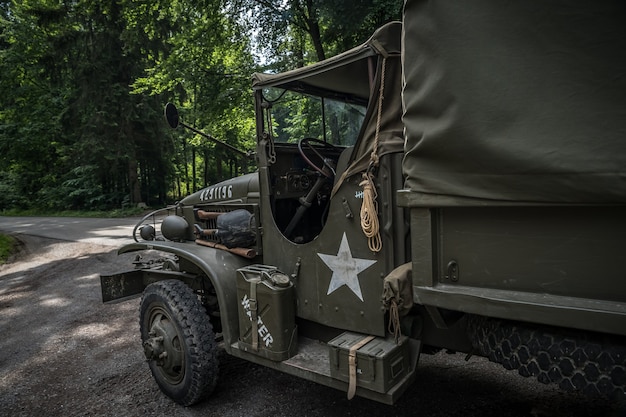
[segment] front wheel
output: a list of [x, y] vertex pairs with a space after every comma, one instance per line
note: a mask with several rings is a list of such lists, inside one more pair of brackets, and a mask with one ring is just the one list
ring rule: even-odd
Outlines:
[[185, 406], [195, 404], [212, 392], [217, 382], [218, 370], [215, 336], [209, 318], [198, 298], [190, 288], [182, 282], [175, 280], [166, 280], [151, 284], [145, 289], [140, 306], [140, 331], [145, 354], [153, 376], [162, 391], [176, 402]]

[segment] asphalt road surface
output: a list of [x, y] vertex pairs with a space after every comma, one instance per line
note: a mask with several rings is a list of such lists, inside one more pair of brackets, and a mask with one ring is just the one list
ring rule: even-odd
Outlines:
[[120, 246], [125, 243], [132, 241], [131, 235], [134, 227], [139, 218], [81, 218], [59, 217], [0, 217], [0, 232], [36, 236], [69, 241], [91, 243], [109, 246]]
[[101, 304], [98, 274], [118, 272], [130, 266], [133, 254], [116, 255], [116, 247], [128, 240], [136, 219], [99, 219], [17, 218], [0, 217], [0, 232], [15, 234], [23, 243], [21, 255], [0, 269], [0, 416], [222, 416], [384, 416], [473, 417], [477, 416], [580, 417], [626, 416], [626, 407], [599, 399], [590, 399], [581, 395], [562, 392], [555, 387], [544, 385], [476, 357], [467, 362], [462, 355], [442, 352], [435, 355], [422, 355], [415, 382], [394, 407], [358, 398], [348, 401], [345, 393], [221, 354], [220, 376], [216, 392], [203, 403], [187, 408], [179, 406], [160, 393], [143, 358], [138, 327], [138, 299], [110, 305]]

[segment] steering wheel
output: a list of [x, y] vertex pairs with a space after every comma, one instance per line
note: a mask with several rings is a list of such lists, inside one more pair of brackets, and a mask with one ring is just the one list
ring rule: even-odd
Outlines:
[[[313, 145], [313, 143], [322, 147], [332, 149], [337, 149], [337, 147], [327, 142], [313, 138], [301, 138], [298, 143], [298, 150], [305, 162], [316, 171], [327, 178], [333, 178], [334, 174], [335, 174], [334, 169], [326, 160], [322, 154]], [[311, 151], [319, 158], [323, 161], [323, 165], [320, 167], [310, 160], [305, 153], [305, 148]], [[324, 169], [326, 167], [330, 168], [328, 170]]]

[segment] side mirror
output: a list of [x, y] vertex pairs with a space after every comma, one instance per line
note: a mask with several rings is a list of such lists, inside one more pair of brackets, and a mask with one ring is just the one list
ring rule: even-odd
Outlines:
[[175, 129], [178, 127], [179, 123], [179, 114], [175, 105], [171, 103], [168, 102], [165, 107], [164, 112], [165, 117], [167, 121], [167, 122], [171, 128]]
[[210, 140], [215, 143], [219, 144], [243, 156], [248, 157], [252, 157], [252, 155], [240, 150], [229, 144], [221, 141], [186, 124], [180, 121], [178, 110], [174, 104], [169, 102], [165, 105], [164, 114], [167, 122], [171, 128], [176, 129], [180, 125]]

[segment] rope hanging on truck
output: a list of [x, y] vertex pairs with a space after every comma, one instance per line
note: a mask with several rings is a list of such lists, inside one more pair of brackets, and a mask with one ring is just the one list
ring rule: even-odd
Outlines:
[[378, 101], [377, 118], [374, 142], [374, 146], [370, 155], [370, 163], [367, 171], [362, 174], [362, 180], [359, 185], [363, 187], [363, 201], [360, 214], [362, 230], [368, 239], [368, 243], [369, 249], [373, 252], [379, 252], [382, 248], [382, 241], [380, 233], [378, 218], [377, 192], [375, 187], [373, 169], [377, 167], [379, 163], [378, 148], [380, 127], [382, 112], [383, 96], [385, 79], [386, 57], [382, 59], [381, 78]]
[[363, 201], [360, 213], [361, 225], [362, 229], [368, 240], [368, 247], [373, 252], [379, 252], [382, 248], [382, 241], [380, 235], [376, 200], [377, 194], [373, 180], [373, 174], [369, 173], [363, 173], [363, 180], [360, 184], [363, 188]]

